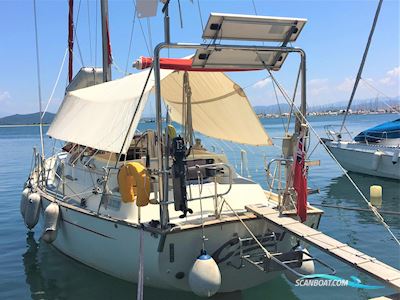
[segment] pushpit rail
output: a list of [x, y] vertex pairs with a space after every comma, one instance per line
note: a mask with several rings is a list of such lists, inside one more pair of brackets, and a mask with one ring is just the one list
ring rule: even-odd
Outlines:
[[250, 212], [279, 228], [290, 233], [299, 239], [319, 249], [335, 258], [340, 260], [362, 272], [367, 274], [395, 290], [400, 291], [400, 271], [380, 261], [373, 257], [367, 255], [316, 230], [290, 217], [282, 215], [277, 211], [262, 204], [246, 206], [246, 209]]

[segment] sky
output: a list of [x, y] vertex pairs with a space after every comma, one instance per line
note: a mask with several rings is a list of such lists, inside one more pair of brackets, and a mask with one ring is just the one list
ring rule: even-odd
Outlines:
[[[171, 22], [171, 42], [201, 42], [202, 28], [201, 22], [206, 23], [210, 12], [246, 14], [306, 18], [308, 22], [293, 46], [303, 48], [307, 54], [307, 91], [309, 105], [321, 105], [348, 100], [367, 40], [377, 5], [378, 0], [337, 0], [333, 1], [301, 0], [274, 1], [270, 0], [216, 0], [181, 0], [183, 29], [180, 25], [178, 1], [171, 0], [170, 10]], [[33, 0], [0, 0], [0, 117], [16, 113], [30, 113], [38, 111], [38, 82], [36, 61]], [[384, 0], [360, 84], [355, 98], [357, 99], [395, 97], [400, 96], [400, 64], [399, 60], [400, 46], [400, 0]], [[55, 84], [57, 76], [61, 69], [60, 78], [48, 110], [55, 113], [62, 100], [67, 82], [67, 62], [61, 67], [67, 46], [68, 0], [37, 0], [37, 8], [42, 106], [46, 106]], [[131, 66], [133, 61], [140, 56], [149, 56], [149, 49], [163, 40], [163, 20], [159, 3], [157, 17], [134, 20], [135, 8], [133, 0], [109, 0], [110, 37], [114, 61], [113, 78], [124, 76], [125, 72], [136, 72]], [[75, 23], [78, 41], [74, 49], [74, 72], [78, 71], [81, 66], [101, 65], [101, 40], [99, 2], [92, 0], [75, 0]], [[265, 72], [253, 72], [246, 74], [232, 74], [232, 78], [243, 87], [253, 105], [268, 105], [276, 103], [273, 87]], [[287, 58], [282, 70], [273, 74], [292, 95], [299, 61], [295, 55]], [[173, 52], [170, 56], [179, 57], [187, 53]], [[128, 51], [133, 27], [131, 51]]]

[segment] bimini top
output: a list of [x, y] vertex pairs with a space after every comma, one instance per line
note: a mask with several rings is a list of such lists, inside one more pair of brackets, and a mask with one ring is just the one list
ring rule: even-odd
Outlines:
[[387, 139], [393, 139], [400, 138], [400, 119], [396, 119], [396, 120], [384, 123], [374, 127], [368, 129], [358, 134], [354, 139], [355, 141], [360, 142], [371, 142], [375, 143]]
[[[154, 79], [153, 72], [149, 74], [150, 70], [144, 71], [124, 77], [120, 79], [69, 92], [65, 96], [62, 104], [47, 134], [54, 138], [79, 144], [98, 149], [118, 153], [126, 153], [130, 143], [123, 143], [131, 140], [137, 127], [149, 95], [154, 87]], [[214, 138], [250, 145], [271, 145], [272, 141], [268, 136], [253, 110], [244, 91], [234, 82], [221, 72], [189, 72], [189, 80], [192, 94], [191, 98], [193, 130]], [[182, 113], [182, 103], [183, 71], [161, 70], [161, 92], [163, 100], [170, 108], [170, 115], [172, 120], [181, 123]]]

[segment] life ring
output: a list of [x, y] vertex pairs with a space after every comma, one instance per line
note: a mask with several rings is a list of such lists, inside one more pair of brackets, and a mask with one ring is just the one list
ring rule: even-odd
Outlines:
[[150, 189], [150, 177], [145, 167], [141, 163], [137, 162], [129, 162], [121, 167], [119, 171], [118, 176], [119, 191], [123, 202], [127, 203], [136, 201], [136, 206], [145, 206], [149, 203]]

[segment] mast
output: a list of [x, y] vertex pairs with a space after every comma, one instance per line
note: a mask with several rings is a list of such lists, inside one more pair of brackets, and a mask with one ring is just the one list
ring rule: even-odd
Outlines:
[[106, 82], [111, 80], [111, 51], [109, 34], [108, 17], [108, 0], [101, 0], [101, 9], [102, 31], [102, 37], [103, 59], [103, 82]]
[[341, 126], [339, 133], [341, 134], [342, 131], [350, 108], [356, 91], [358, 86], [359, 81], [361, 78], [361, 76], [365, 62], [368, 52], [372, 38], [376, 25], [380, 11], [383, 0], [380, 0], [377, 7], [372, 27], [370, 32], [365, 50], [362, 59], [353, 88], [343, 120]]
[[69, 54], [68, 69], [68, 79], [70, 83], [72, 81], [73, 73], [73, 47], [74, 43], [73, 28], [74, 27], [73, 20], [73, 6], [74, 1], [73, 0], [69, 0], [69, 6], [68, 25], [68, 50]]

